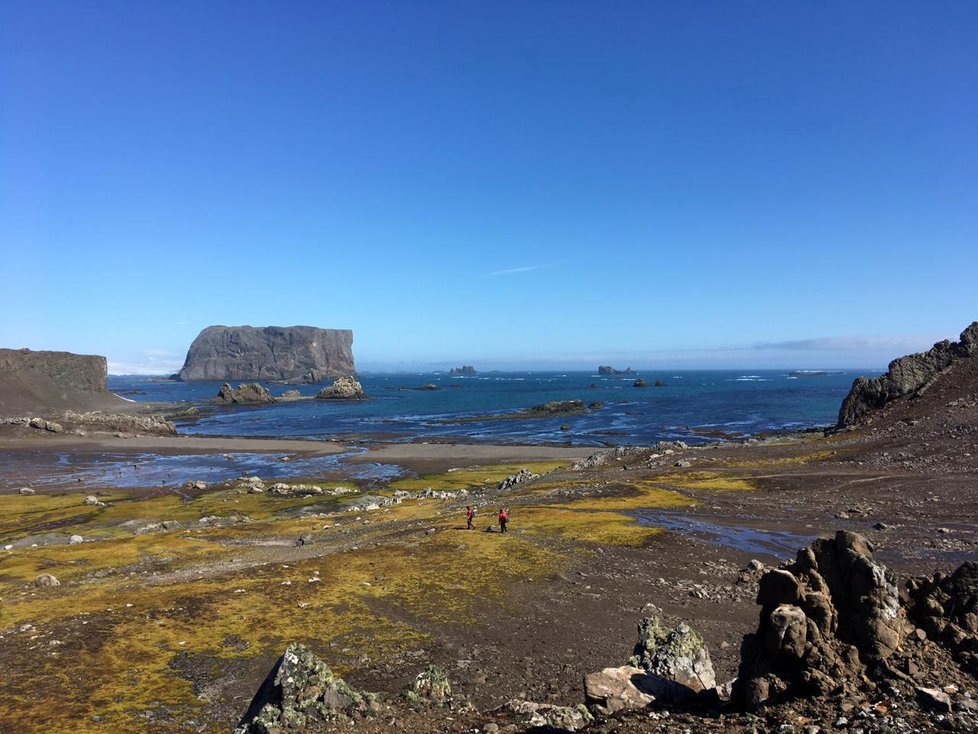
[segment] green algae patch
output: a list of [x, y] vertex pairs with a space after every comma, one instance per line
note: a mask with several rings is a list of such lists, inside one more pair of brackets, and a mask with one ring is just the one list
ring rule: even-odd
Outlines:
[[45, 494], [25, 495], [0, 495], [0, 537], [17, 537], [54, 530], [59, 530], [64, 526], [85, 522], [97, 513], [97, 507], [85, 505], [84, 500], [88, 493], [67, 493], [52, 495]]
[[655, 482], [636, 482], [608, 488], [616, 491], [613, 495], [573, 500], [563, 505], [552, 505], [556, 507], [565, 507], [577, 510], [604, 511], [621, 512], [642, 509], [664, 509], [690, 506], [690, 500], [677, 491], [666, 488]]
[[512, 523], [530, 534], [549, 536], [558, 536], [565, 539], [611, 545], [639, 547], [663, 531], [658, 528], [639, 525], [633, 516], [615, 512], [572, 509], [578, 507], [577, 502], [564, 506], [532, 507], [520, 508], [513, 516]]
[[806, 465], [839, 458], [840, 452], [835, 450], [824, 450], [820, 451], [802, 453], [792, 456], [766, 458], [762, 457], [750, 460], [744, 459], [731, 459], [724, 461], [725, 465], [734, 468], [764, 469], [777, 467]]
[[7, 581], [32, 582], [40, 573], [52, 573], [62, 582], [82, 578], [100, 571], [112, 570], [118, 572], [138, 565], [143, 572], [161, 563], [166, 564], [178, 559], [181, 566], [205, 560], [212, 562], [215, 558], [215, 551], [221, 552], [213, 544], [171, 533], [160, 533], [83, 543], [22, 548], [0, 555], [0, 577]]
[[682, 489], [701, 491], [755, 491], [758, 487], [749, 479], [735, 477], [718, 472], [689, 472], [691, 473], [667, 475], [657, 478], [660, 484]]
[[393, 482], [388, 486], [393, 490], [419, 491], [429, 488], [436, 490], [453, 490], [494, 487], [511, 475], [518, 473], [523, 468], [535, 474], [544, 474], [567, 466], [566, 462], [531, 462], [523, 464], [480, 466], [467, 467], [434, 474], [424, 475], [418, 478], [402, 479]]

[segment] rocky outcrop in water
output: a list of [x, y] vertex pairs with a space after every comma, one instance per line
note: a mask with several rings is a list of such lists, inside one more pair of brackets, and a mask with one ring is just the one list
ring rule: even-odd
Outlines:
[[178, 376], [180, 380], [189, 381], [213, 380], [218, 381], [259, 380], [295, 383], [319, 383], [329, 378], [355, 373], [352, 349], [353, 334], [350, 330], [324, 329], [307, 326], [275, 327], [228, 326], [211, 326], [204, 329], [193, 342], [188, 352], [185, 363]]
[[15, 416], [33, 412], [45, 412], [69, 409], [82, 410], [125, 405], [124, 401], [106, 390], [107, 362], [105, 356], [72, 354], [67, 352], [35, 351], [24, 349], [0, 349], [0, 415]]
[[332, 385], [324, 388], [316, 395], [316, 398], [328, 400], [361, 400], [367, 398], [361, 384], [357, 380], [350, 376], [344, 376], [336, 379]]
[[619, 370], [607, 365], [598, 366], [598, 374], [603, 376], [626, 375], [633, 375], [637, 373], [629, 367], [624, 370]]
[[240, 384], [237, 389], [233, 389], [229, 383], [223, 383], [216, 397], [212, 399], [212, 403], [229, 405], [234, 404], [255, 404], [276, 402], [267, 389], [258, 383]]
[[451, 368], [449, 372], [449, 376], [473, 376], [477, 375], [476, 369], [470, 365], [466, 365], [459, 367]]
[[898, 358], [890, 363], [887, 373], [875, 378], [860, 377], [855, 380], [849, 393], [842, 403], [836, 426], [843, 428], [861, 423], [874, 411], [895, 399], [920, 393], [941, 372], [957, 360], [978, 355], [978, 320], [963, 331], [958, 342], [942, 341], [937, 343], [927, 352], [913, 354]]
[[840, 530], [833, 539], [820, 539], [798, 553], [795, 563], [767, 572], [760, 580], [757, 602], [762, 607], [758, 631], [743, 638], [739, 674], [733, 690], [733, 700], [750, 712], [763, 706], [796, 697], [823, 696], [838, 690], [852, 692], [864, 674], [887, 670], [887, 661], [901, 645], [906, 625], [900, 603], [895, 575], [873, 559], [873, 548], [863, 536]]

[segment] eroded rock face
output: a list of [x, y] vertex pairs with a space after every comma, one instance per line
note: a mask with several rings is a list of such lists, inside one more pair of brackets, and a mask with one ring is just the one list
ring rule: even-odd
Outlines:
[[232, 389], [230, 384], [224, 383], [220, 389], [218, 395], [211, 401], [220, 404], [244, 404], [271, 403], [276, 401], [266, 388], [257, 383], [240, 384], [237, 389]]
[[107, 392], [107, 362], [105, 356], [72, 354], [67, 352], [35, 351], [24, 349], [0, 349], [0, 415], [13, 416], [35, 411], [74, 409], [87, 409], [125, 405], [125, 401]]
[[211, 326], [204, 329], [193, 342], [188, 352], [185, 363], [179, 374], [179, 379], [186, 381], [204, 380], [225, 381], [259, 380], [301, 383], [318, 383], [330, 378], [355, 372], [352, 350], [352, 331], [302, 326], [281, 327]]
[[234, 734], [283, 734], [287, 732], [315, 730], [324, 723], [361, 717], [374, 713], [377, 707], [374, 695], [355, 690], [332, 672], [328, 666], [307, 647], [299, 643], [292, 643], [267, 676]]
[[324, 388], [315, 397], [319, 399], [346, 400], [352, 400], [365, 399], [365, 393], [360, 383], [351, 376], [343, 376], [336, 379], [332, 385]]
[[924, 630], [930, 639], [948, 648], [960, 665], [973, 675], [978, 677], [978, 563], [966, 562], [949, 575], [937, 573], [928, 578], [911, 579], [908, 583], [907, 611], [911, 620]]
[[733, 691], [733, 700], [748, 710], [796, 696], [824, 695], [855, 682], [863, 672], [886, 669], [886, 661], [899, 648], [906, 628], [905, 615], [901, 609], [895, 575], [873, 559], [872, 547], [866, 539], [851, 532], [839, 531], [833, 539], [821, 539], [799, 552], [795, 563], [770, 571], [761, 578], [757, 602], [762, 607], [758, 631], [743, 638], [739, 675]]
[[898, 358], [890, 363], [887, 373], [878, 377], [869, 379], [862, 377], [857, 378], [841, 407], [838, 418], [838, 427], [842, 428], [860, 423], [870, 414], [892, 400], [901, 397], [915, 394], [923, 388], [940, 372], [946, 368], [955, 360], [978, 355], [978, 320], [963, 331], [958, 342], [942, 341], [937, 343], [927, 352], [913, 354]]

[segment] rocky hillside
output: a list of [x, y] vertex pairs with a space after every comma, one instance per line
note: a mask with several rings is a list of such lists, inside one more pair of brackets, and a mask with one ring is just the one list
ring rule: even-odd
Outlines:
[[62, 411], [68, 409], [91, 409], [123, 406], [126, 402], [106, 390], [107, 364], [105, 356], [72, 354], [65, 352], [0, 349], [0, 416], [17, 416], [29, 413], [45, 413]]
[[227, 381], [260, 380], [315, 384], [327, 379], [355, 373], [352, 349], [352, 330], [324, 329], [306, 326], [277, 327], [225, 326], [211, 326], [204, 329], [191, 344], [184, 366], [179, 373], [179, 379], [186, 381]]
[[838, 419], [838, 427], [843, 428], [862, 424], [875, 412], [887, 404], [900, 398], [913, 398], [924, 393], [940, 375], [955, 364], [978, 356], [978, 320], [963, 331], [958, 342], [942, 341], [937, 343], [927, 352], [913, 354], [898, 358], [890, 363], [887, 373], [872, 379], [861, 377], [856, 379], [841, 407]]

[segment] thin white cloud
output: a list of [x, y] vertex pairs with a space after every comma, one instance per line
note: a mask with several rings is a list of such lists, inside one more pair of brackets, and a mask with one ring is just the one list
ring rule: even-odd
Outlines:
[[559, 263], [543, 263], [541, 264], [529, 265], [495, 271], [488, 274], [491, 276], [495, 276], [506, 275], [529, 272], [551, 267]]

